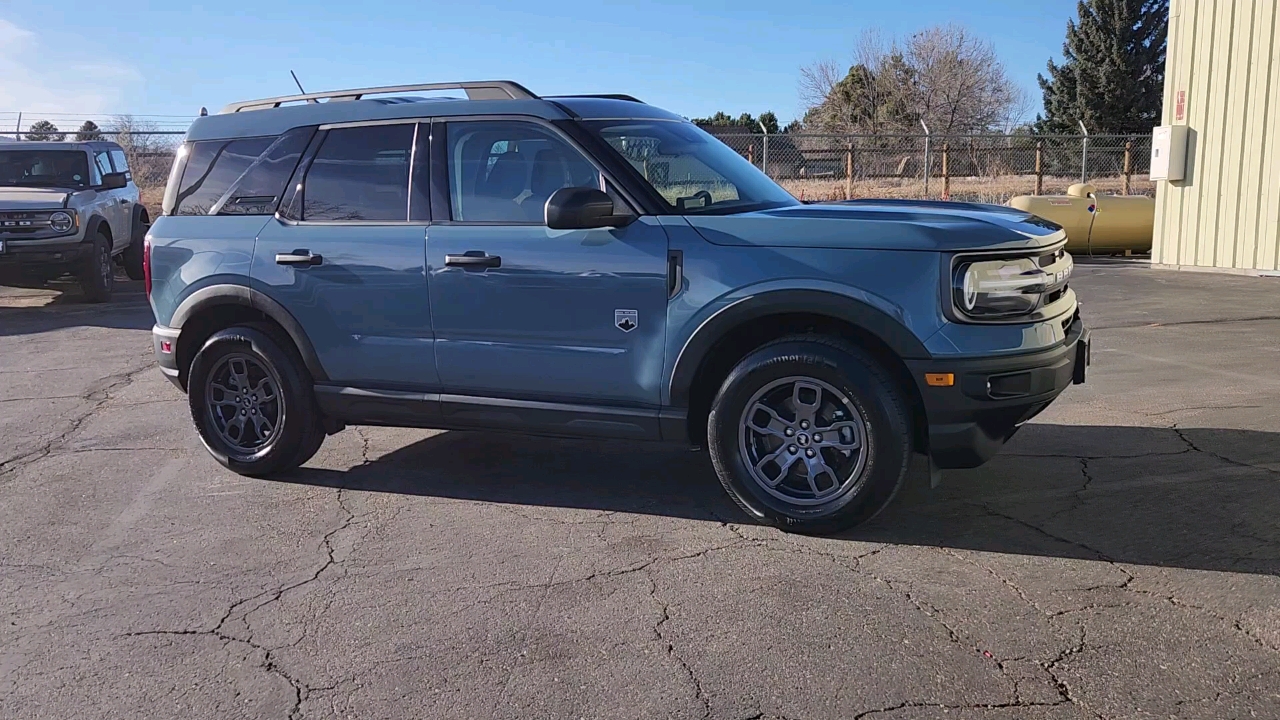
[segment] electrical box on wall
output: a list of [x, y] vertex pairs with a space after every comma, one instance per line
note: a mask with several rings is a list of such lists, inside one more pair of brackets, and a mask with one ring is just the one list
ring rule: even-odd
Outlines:
[[1158, 126], [1153, 130], [1150, 168], [1150, 180], [1182, 181], [1185, 175], [1188, 129], [1187, 125]]

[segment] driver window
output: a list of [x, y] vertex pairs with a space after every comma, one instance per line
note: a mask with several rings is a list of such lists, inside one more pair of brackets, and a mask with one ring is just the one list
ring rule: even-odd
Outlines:
[[605, 190], [599, 172], [578, 150], [550, 130], [533, 123], [516, 121], [448, 122], [447, 130], [449, 183], [452, 219], [456, 222], [486, 222], [532, 224], [543, 224], [546, 200], [556, 191], [565, 187], [590, 187]]

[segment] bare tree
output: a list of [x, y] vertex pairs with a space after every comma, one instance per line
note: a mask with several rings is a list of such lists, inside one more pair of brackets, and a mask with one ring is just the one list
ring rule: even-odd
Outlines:
[[142, 189], [164, 186], [176, 149], [172, 136], [160, 134], [155, 123], [138, 119], [129, 115], [120, 115], [113, 118], [106, 132], [121, 146], [125, 153], [135, 181]]
[[928, 28], [911, 36], [904, 45], [905, 60], [914, 73], [915, 84], [910, 101], [913, 114], [924, 120], [934, 132], [945, 134], [962, 134], [988, 131], [1001, 125], [1015, 105], [1017, 90], [1008, 78], [991, 42], [975, 37], [958, 24]]
[[955, 134], [988, 131], [1017, 122], [1021, 93], [1008, 79], [991, 43], [976, 37], [960, 26], [950, 25], [931, 28], [911, 36], [901, 44], [875, 30], [866, 31], [855, 41], [852, 66], [845, 72], [835, 61], [822, 61], [800, 69], [800, 94], [807, 107], [805, 123], [813, 128], [843, 134], [915, 132], [922, 118], [934, 132]]

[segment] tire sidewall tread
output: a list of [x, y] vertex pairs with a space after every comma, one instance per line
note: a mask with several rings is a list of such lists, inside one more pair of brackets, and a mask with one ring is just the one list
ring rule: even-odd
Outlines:
[[[211, 335], [193, 359], [188, 379], [188, 402], [192, 420], [205, 447], [219, 463], [239, 474], [250, 476], [265, 476], [294, 468], [306, 461], [318, 450], [320, 443], [315, 441], [315, 433], [319, 431], [321, 443], [323, 435], [311, 380], [301, 363], [267, 332], [255, 327], [239, 326], [219, 331]], [[222, 357], [234, 351], [252, 355], [269, 368], [279, 383], [284, 410], [284, 421], [275, 439], [270, 442], [265, 450], [248, 457], [233, 457], [216, 433], [208, 424], [212, 422], [205, 409], [205, 387], [207, 375]]]
[[[798, 335], [778, 339], [753, 350], [732, 369], [717, 393], [708, 418], [708, 444], [713, 464], [725, 490], [743, 510], [758, 521], [792, 532], [807, 534], [830, 534], [870, 520], [893, 500], [904, 482], [913, 450], [911, 424], [901, 390], [873, 357], [854, 344], [826, 336]], [[811, 508], [792, 506], [788, 509], [757, 486], [739, 452], [740, 415], [753, 393], [772, 380], [794, 375], [805, 375], [821, 379], [846, 394], [862, 415], [868, 431], [865, 440], [870, 448], [863, 473], [865, 480], [860, 488], [828, 504]]]

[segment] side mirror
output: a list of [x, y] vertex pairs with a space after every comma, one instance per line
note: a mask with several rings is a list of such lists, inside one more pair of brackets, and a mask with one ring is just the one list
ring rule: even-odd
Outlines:
[[583, 229], [625, 226], [634, 220], [635, 216], [629, 213], [617, 214], [613, 201], [607, 194], [595, 188], [573, 187], [565, 187], [554, 192], [547, 201], [545, 208], [545, 222], [550, 229]]
[[98, 189], [102, 190], [108, 190], [121, 189], [126, 187], [128, 182], [126, 173], [121, 172], [119, 173], [110, 173], [102, 175], [102, 182]]

